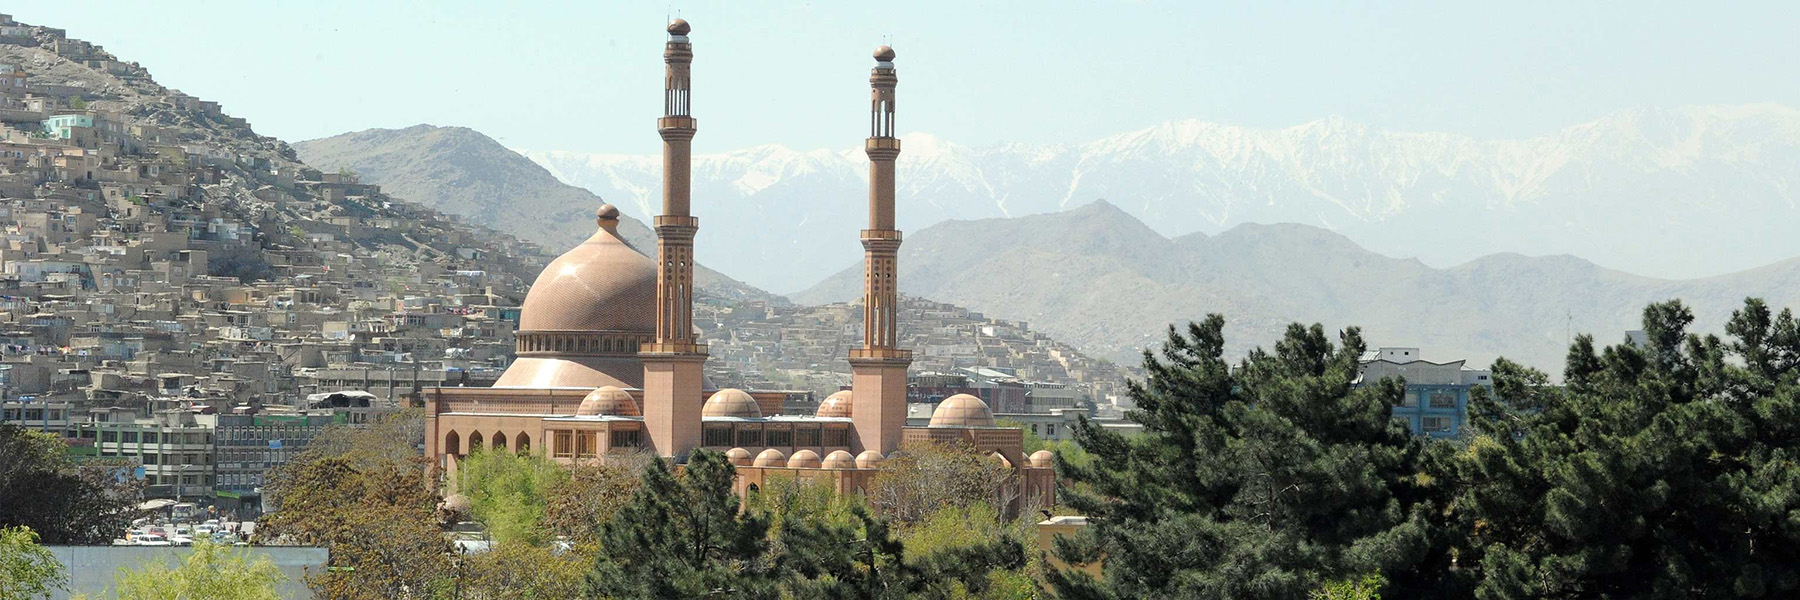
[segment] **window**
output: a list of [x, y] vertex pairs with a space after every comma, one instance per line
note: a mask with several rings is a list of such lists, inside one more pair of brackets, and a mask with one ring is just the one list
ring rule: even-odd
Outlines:
[[736, 446], [745, 448], [760, 447], [763, 443], [763, 426], [759, 423], [738, 424], [736, 435]]
[[794, 439], [792, 427], [784, 424], [770, 424], [766, 430], [764, 443], [768, 446], [773, 447], [792, 447]]
[[142, 441], [145, 443], [158, 443], [158, 432], [144, 432], [142, 435]]
[[637, 430], [616, 430], [611, 432], [610, 444], [610, 448], [614, 450], [627, 449], [634, 449], [639, 447], [641, 443], [641, 432]]
[[1406, 390], [1401, 406], [1410, 408], [1419, 406], [1419, 395], [1417, 391], [1411, 390]]
[[575, 440], [575, 458], [594, 458], [597, 454], [597, 447], [596, 449], [597, 436], [596, 432], [588, 431], [579, 431], [574, 432]]
[[821, 437], [818, 425], [801, 425], [796, 428], [794, 447], [813, 447], [820, 446]]
[[1423, 430], [1429, 433], [1446, 432], [1451, 429], [1451, 417], [1425, 417], [1423, 420]]
[[825, 429], [823, 432], [822, 446], [829, 447], [849, 447], [848, 430], [844, 428], [833, 427]]
[[101, 442], [118, 442], [118, 432], [114, 431], [103, 431], [101, 434]]
[[139, 432], [131, 431], [122, 432], [121, 442], [125, 443], [138, 443]]
[[1057, 435], [1056, 426], [1055, 424], [1045, 424], [1045, 437], [1053, 437]]
[[1435, 391], [1431, 393], [1429, 402], [1431, 408], [1455, 408], [1457, 405], [1457, 394], [1452, 391]]
[[159, 455], [155, 454], [144, 454], [142, 457], [142, 463], [145, 465], [157, 465], [159, 461]]
[[730, 424], [715, 424], [704, 424], [702, 445], [712, 447], [728, 447], [732, 445], [732, 432]]

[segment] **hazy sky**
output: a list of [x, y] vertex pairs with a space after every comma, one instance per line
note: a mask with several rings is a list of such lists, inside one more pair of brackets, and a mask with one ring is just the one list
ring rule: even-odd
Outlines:
[[520, 148], [635, 153], [656, 152], [665, 17], [677, 11], [694, 24], [697, 149], [704, 152], [775, 143], [804, 149], [855, 146], [865, 134], [870, 53], [889, 34], [898, 53], [900, 127], [974, 145], [1008, 142], [1079, 142], [1168, 120], [1188, 118], [1263, 127], [1283, 127], [1335, 114], [1389, 129], [1450, 131], [1485, 137], [1520, 137], [1543, 133], [1625, 107], [1760, 102], [1800, 105], [1800, 2], [1243, 2], [1027, 2], [897, 1], [878, 4], [727, 2], [309, 2], [63, 1], [12, 6], [19, 21], [63, 28], [144, 66], [163, 84], [224, 104], [228, 113], [249, 119], [259, 132], [295, 141], [362, 129], [427, 124], [468, 126]]

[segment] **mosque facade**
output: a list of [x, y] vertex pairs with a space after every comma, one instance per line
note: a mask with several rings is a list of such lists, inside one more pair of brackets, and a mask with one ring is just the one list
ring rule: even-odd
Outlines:
[[1014, 469], [1012, 503], [1053, 504], [1055, 479], [1048, 451], [1024, 456], [1022, 429], [996, 426], [990, 407], [977, 397], [957, 394], [940, 402], [926, 427], [906, 427], [906, 381], [912, 353], [898, 346], [897, 254], [903, 237], [895, 227], [895, 162], [902, 148], [895, 129], [897, 72], [891, 47], [878, 48], [871, 74], [871, 120], [865, 151], [870, 160], [869, 221], [859, 235], [864, 248], [864, 343], [849, 351], [852, 388], [829, 396], [809, 415], [780, 414], [785, 393], [715, 388], [702, 374], [707, 351], [693, 327], [694, 237], [701, 223], [690, 208], [691, 142], [699, 126], [691, 111], [691, 27], [678, 18], [666, 28], [664, 114], [657, 121], [664, 157], [662, 212], [655, 217], [656, 258], [639, 253], [618, 236], [619, 211], [609, 204], [598, 207], [595, 234], [551, 262], [537, 277], [522, 305], [515, 360], [492, 388], [441, 387], [427, 390], [427, 452], [443, 472], [454, 477], [459, 461], [475, 448], [540, 453], [560, 463], [601, 462], [611, 455], [649, 452], [681, 464], [699, 448], [725, 453], [737, 469], [740, 491], [772, 477], [825, 478], [842, 494], [862, 491], [883, 462], [909, 443], [965, 443]]

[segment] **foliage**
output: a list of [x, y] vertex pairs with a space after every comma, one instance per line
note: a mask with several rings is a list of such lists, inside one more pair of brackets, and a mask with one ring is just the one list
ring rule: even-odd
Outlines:
[[119, 599], [124, 600], [278, 600], [276, 588], [283, 576], [267, 556], [253, 556], [246, 550], [237, 550], [200, 539], [182, 559], [180, 565], [172, 567], [157, 558], [138, 568], [121, 568], [117, 581]]
[[588, 463], [562, 466], [569, 475], [548, 489], [543, 525], [552, 535], [563, 537], [581, 547], [597, 547], [601, 530], [631, 498], [641, 482], [638, 474], [649, 461], [659, 459], [646, 453], [629, 455], [617, 454], [609, 455], [605, 464]]
[[316, 439], [307, 452], [275, 473], [269, 491], [281, 510], [264, 517], [258, 534], [264, 538], [326, 546], [331, 553], [326, 572], [309, 575], [308, 582], [317, 594], [331, 598], [423, 598], [450, 579], [449, 543], [436, 525], [437, 488], [414, 444], [410, 418], [391, 418], [369, 428], [337, 430]]
[[[978, 598], [992, 600], [1036, 598], [1036, 583], [1026, 569], [1032, 565], [1031, 556], [1024, 551], [1028, 544], [1035, 546], [1033, 519], [1006, 520], [994, 509], [982, 502], [965, 506], [945, 506], [902, 534], [901, 538], [907, 552], [907, 560], [927, 572], [936, 572], [940, 575], [926, 580], [927, 595], [933, 597], [958, 598]], [[944, 573], [945, 567], [956, 567], [958, 573]]]
[[1650, 305], [1643, 313], [1644, 345], [1625, 343], [1596, 351], [1591, 337], [1580, 337], [1568, 352], [1564, 387], [1550, 386], [1544, 374], [1504, 361], [1494, 366], [1495, 395], [1474, 398], [1472, 425], [1482, 436], [1456, 456], [1456, 523], [1465, 533], [1464, 562], [1479, 566], [1478, 598], [1656, 598], [1789, 597], [1800, 591], [1800, 469], [1795, 460], [1800, 440], [1800, 327], [1788, 310], [1776, 315], [1760, 300], [1750, 299], [1725, 325], [1729, 340], [1687, 333], [1694, 315], [1676, 301]]
[[1292, 325], [1272, 351], [1255, 349], [1235, 368], [1222, 358], [1224, 319], [1216, 315], [1189, 325], [1185, 336], [1172, 327], [1160, 357], [1145, 351], [1146, 380], [1129, 385], [1137, 407], [1126, 415], [1145, 429], [1131, 438], [1081, 420], [1074, 435], [1094, 460], [1085, 466], [1059, 456], [1056, 467], [1065, 478], [1091, 487], [1065, 494], [1069, 506], [1092, 519], [1079, 536], [1058, 540], [1057, 556], [1072, 565], [1104, 560], [1104, 578], [1097, 580], [1080, 571], [1052, 571], [1049, 582], [1064, 598], [1304, 598], [1327, 583], [1373, 572], [1388, 577], [1390, 588], [1430, 596], [1419, 587], [1446, 566], [1432, 563], [1442, 542], [1431, 519], [1437, 492], [1423, 475], [1425, 446], [1388, 415], [1403, 394], [1401, 384], [1390, 380], [1354, 388], [1364, 344], [1358, 329], [1346, 329], [1333, 346], [1321, 326]]
[[1006, 418], [996, 420], [995, 425], [1004, 428], [1015, 428], [1021, 430], [1023, 434], [1023, 453], [1028, 456], [1033, 453], [1047, 448], [1049, 443], [1032, 429], [1029, 425], [1016, 419]]
[[563, 488], [570, 474], [561, 466], [537, 454], [518, 454], [501, 450], [490, 451], [478, 448], [460, 462], [456, 480], [458, 491], [469, 498], [475, 519], [483, 524], [493, 539], [500, 544], [543, 545], [548, 539], [548, 532], [543, 526], [550, 490]]
[[31, 431], [12, 424], [0, 424], [0, 464], [0, 527], [28, 526], [48, 544], [103, 544], [123, 535], [132, 520], [139, 514], [135, 507], [142, 483], [128, 473], [129, 465], [119, 462], [77, 465], [68, 458], [65, 444], [54, 435]]
[[650, 461], [643, 471], [641, 486], [602, 531], [600, 556], [583, 589], [586, 596], [619, 599], [642, 598], [691, 598], [724, 595], [739, 597], [774, 597], [777, 571], [762, 558], [766, 547], [767, 519], [759, 514], [739, 511], [739, 500], [733, 488], [735, 471], [722, 453], [696, 451], [679, 477], [662, 461]]
[[68, 103], [69, 108], [73, 110], [85, 110], [88, 106], [88, 102], [80, 96], [76, 95], [69, 98]]
[[27, 600], [46, 596], [53, 590], [61, 588], [69, 581], [62, 565], [49, 550], [38, 544], [37, 534], [27, 527], [0, 528], [0, 600]]
[[562, 599], [579, 597], [584, 575], [595, 559], [594, 554], [571, 551], [560, 551], [551, 546], [536, 546], [520, 543], [501, 543], [486, 552], [465, 556], [456, 571], [461, 598], [476, 600], [485, 598], [502, 599]]
[[1006, 494], [1017, 493], [1008, 484], [1013, 471], [990, 456], [965, 444], [913, 443], [902, 446], [899, 455], [885, 461], [868, 486], [868, 496], [871, 503], [880, 508], [883, 517], [903, 527], [918, 523], [944, 506], [966, 507], [981, 503], [1004, 507], [1012, 498]]
[[1314, 592], [1311, 596], [1312, 600], [1380, 600], [1382, 595], [1378, 592], [1385, 584], [1385, 579], [1378, 574], [1368, 574], [1358, 578], [1329, 582], [1320, 590]]

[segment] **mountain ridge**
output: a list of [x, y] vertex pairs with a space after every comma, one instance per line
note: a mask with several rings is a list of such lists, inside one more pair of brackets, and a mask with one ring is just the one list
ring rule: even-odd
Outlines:
[[[921, 132], [903, 136], [898, 195], [900, 228], [912, 231], [943, 220], [1044, 214], [1107, 198], [1165, 236], [1221, 232], [1240, 223], [1297, 222], [1331, 229], [1383, 254], [1418, 258], [1442, 268], [1505, 250], [1541, 254], [1578, 253], [1609, 268], [1670, 279], [1729, 273], [1800, 254], [1800, 239], [1781, 233], [1800, 221], [1800, 110], [1777, 104], [1629, 108], [1545, 134], [1519, 139], [1479, 139], [1454, 133], [1385, 131], [1336, 116], [1276, 130], [1187, 120], [1167, 122], [1078, 144], [1007, 144], [970, 148]], [[853, 149], [798, 150], [767, 145], [695, 157], [695, 197], [713, 218], [738, 225], [730, 252], [700, 244], [701, 258], [746, 280], [777, 292], [802, 289], [831, 273], [825, 265], [859, 253], [852, 230], [860, 224], [866, 158]], [[589, 188], [641, 217], [657, 203], [660, 162], [649, 156], [519, 150], [569, 183]], [[775, 254], [813, 265], [770, 267]]]
[[[1095, 202], [1058, 214], [943, 222], [916, 232], [901, 249], [900, 291], [1023, 322], [1094, 354], [1125, 361], [1158, 342], [1165, 327], [1219, 312], [1227, 317], [1232, 352], [1241, 354], [1258, 340], [1275, 339], [1289, 322], [1363, 327], [1371, 344], [1421, 347], [1431, 356], [1468, 359], [1478, 365], [1502, 355], [1557, 373], [1570, 335], [1589, 331], [1606, 340], [1636, 326], [1641, 309], [1648, 303], [1680, 297], [1696, 310], [1696, 327], [1716, 329], [1745, 296], [1762, 296], [1778, 307], [1800, 305], [1800, 257], [1737, 272], [1688, 280], [1655, 279], [1613, 270], [1571, 255], [1494, 254], [1446, 268], [1433, 268], [1415, 259], [1390, 257], [1362, 248], [1341, 234], [1302, 224], [1241, 224], [1215, 236], [1142, 239], [1129, 246], [1111, 243], [1150, 229], [1111, 203]], [[811, 289], [789, 296], [804, 305], [850, 299], [860, 290], [861, 266], [852, 263]], [[1006, 249], [994, 251], [965, 239], [984, 234]]]
[[[554, 254], [575, 246], [595, 232], [594, 213], [605, 200], [588, 190], [563, 183], [554, 174], [477, 131], [464, 127], [421, 124], [399, 129], [375, 128], [295, 143], [292, 147], [305, 162], [326, 170], [346, 168], [356, 172], [361, 180], [378, 185], [394, 194], [544, 246]], [[779, 297], [723, 275], [703, 265], [696, 272], [696, 287], [705, 293], [780, 301]], [[655, 233], [640, 220], [622, 214], [619, 235], [642, 254], [655, 254]]]

